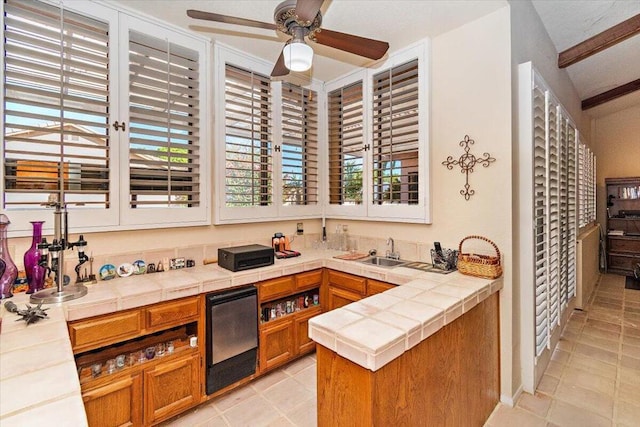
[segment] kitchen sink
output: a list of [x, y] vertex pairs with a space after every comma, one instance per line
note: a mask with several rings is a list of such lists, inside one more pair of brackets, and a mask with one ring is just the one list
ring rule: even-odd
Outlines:
[[385, 257], [379, 256], [373, 256], [360, 261], [362, 263], [384, 267], [395, 267], [399, 266], [404, 265], [407, 261], [393, 259]]

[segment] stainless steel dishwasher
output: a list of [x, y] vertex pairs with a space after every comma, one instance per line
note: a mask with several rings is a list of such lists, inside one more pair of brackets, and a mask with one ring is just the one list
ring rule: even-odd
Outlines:
[[206, 295], [207, 326], [206, 361], [207, 359], [206, 378], [207, 394], [210, 394], [255, 373], [257, 359], [258, 341], [258, 322], [257, 289], [253, 286], [220, 293]]

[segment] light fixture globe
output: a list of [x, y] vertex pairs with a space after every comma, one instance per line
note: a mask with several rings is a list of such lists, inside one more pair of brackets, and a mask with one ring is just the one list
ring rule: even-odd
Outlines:
[[294, 39], [284, 47], [283, 51], [284, 61], [286, 68], [295, 72], [301, 72], [309, 70], [312, 65], [313, 53], [313, 49], [303, 41], [298, 41]]

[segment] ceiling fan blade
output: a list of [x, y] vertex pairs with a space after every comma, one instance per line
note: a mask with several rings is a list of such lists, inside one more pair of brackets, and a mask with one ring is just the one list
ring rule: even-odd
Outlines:
[[284, 60], [284, 53], [282, 50], [277, 60], [271, 73], [271, 77], [276, 77], [288, 75], [290, 71], [285, 65]]
[[315, 41], [320, 44], [328, 46], [355, 54], [361, 56], [376, 60], [382, 58], [386, 53], [389, 48], [389, 44], [385, 42], [330, 30], [322, 29], [315, 34]]
[[318, 13], [319, 12], [324, 0], [297, 0], [295, 11], [299, 21], [306, 21], [310, 23], [313, 22]]
[[197, 19], [220, 22], [228, 24], [233, 24], [268, 29], [276, 29], [276, 25], [271, 23], [266, 23], [258, 21], [247, 19], [207, 12], [189, 9], [191, 10], [187, 10], [187, 15], [192, 18]]

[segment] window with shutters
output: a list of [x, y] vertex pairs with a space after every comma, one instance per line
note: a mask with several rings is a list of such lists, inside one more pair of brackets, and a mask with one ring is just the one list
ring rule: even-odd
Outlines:
[[419, 132], [418, 128], [419, 108], [418, 98], [419, 92], [418, 69], [418, 59], [394, 67], [373, 76], [372, 99], [372, 185], [373, 190], [371, 204], [417, 204], [419, 195], [415, 189], [419, 174], [418, 156], [419, 148]]
[[225, 196], [224, 202], [227, 207], [270, 206], [273, 202], [273, 179], [271, 127], [271, 86], [269, 77], [228, 64], [225, 68]]
[[42, 209], [42, 205], [52, 196], [75, 206], [109, 208], [112, 201], [109, 172], [112, 165], [110, 160], [109, 103], [109, 80], [111, 71], [108, 58], [109, 46], [109, 23], [39, 2], [7, 1], [4, 5], [4, 53], [5, 63], [4, 86], [4, 209]]
[[[200, 160], [204, 152], [200, 142], [204, 134], [199, 124], [206, 105], [202, 82], [206, 42], [153, 22], [130, 16], [109, 5], [83, 1], [68, 2], [61, 7], [44, 2], [7, 0], [4, 4], [3, 51], [6, 66], [3, 80], [4, 140], [1, 148], [5, 164], [2, 175], [4, 198], [2, 207], [13, 219], [12, 229], [17, 233], [30, 231], [29, 221], [43, 219], [46, 202], [54, 198], [68, 205], [71, 227], [83, 231], [90, 227], [101, 230], [206, 224], [210, 216], [207, 207], [208, 187], [203, 177], [208, 176], [208, 169]], [[181, 207], [179, 215], [168, 214], [166, 208]], [[148, 213], [135, 215], [143, 206]], [[12, 215], [11, 210], [20, 210], [20, 215]]]
[[200, 205], [200, 189], [199, 90], [199, 53], [168, 41], [130, 30], [129, 37], [129, 202], [131, 208], [175, 207], [196, 207]]
[[327, 84], [328, 124], [329, 135], [328, 160], [328, 204], [325, 212], [333, 217], [374, 219], [384, 221], [430, 223], [428, 168], [429, 160], [428, 129], [428, 73], [427, 59], [429, 44], [426, 40], [393, 55], [384, 63], [360, 73], [354, 73]]
[[317, 92], [288, 83], [282, 82], [282, 89], [281, 115], [282, 137], [281, 150], [282, 204], [287, 205], [310, 205], [318, 203], [318, 123]]
[[579, 143], [578, 160], [578, 209], [579, 227], [583, 227], [596, 220], [596, 212], [595, 208], [596, 204], [595, 195], [596, 195], [595, 188], [596, 183], [595, 168], [595, 157], [593, 153], [584, 143]]
[[363, 117], [363, 85], [361, 80], [332, 91], [328, 95], [329, 147], [329, 203], [337, 205], [360, 205], [363, 201], [363, 150], [364, 140]]
[[[523, 102], [530, 103], [526, 110], [531, 112], [531, 125], [532, 151], [521, 155], [522, 163], [527, 163], [526, 157], [531, 155], [532, 189], [522, 189], [532, 195], [532, 219], [533, 233], [531, 238], [533, 261], [531, 270], [526, 269], [533, 277], [531, 290], [524, 293], [534, 298], [533, 315], [534, 346], [531, 351], [538, 357], [551, 347], [551, 336], [561, 321], [562, 314], [576, 293], [576, 253], [578, 189], [578, 160], [577, 131], [568, 115], [540, 77], [529, 68], [525, 67], [522, 76], [530, 76], [533, 86], [528, 82], [529, 100]], [[524, 232], [528, 233], [529, 227], [522, 222]]]

